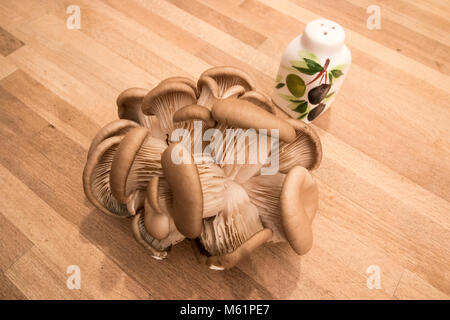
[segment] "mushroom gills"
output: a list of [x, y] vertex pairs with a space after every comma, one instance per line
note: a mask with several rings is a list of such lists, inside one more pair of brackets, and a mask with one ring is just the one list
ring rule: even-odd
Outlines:
[[301, 166], [309, 170], [313, 170], [319, 167], [322, 156], [322, 149], [319, 137], [312, 127], [301, 121], [292, 119], [288, 119], [287, 122], [295, 128], [296, 136], [293, 142], [287, 143], [282, 142], [280, 145], [279, 154], [279, 172], [286, 173], [292, 168], [296, 166]]
[[110, 213], [125, 217], [130, 215], [125, 204], [120, 203], [113, 195], [111, 191], [110, 184], [110, 175], [111, 165], [114, 158], [115, 153], [119, 145], [115, 145], [105, 151], [103, 155], [97, 165], [95, 166], [92, 177], [92, 191], [94, 196]]
[[[266, 135], [260, 134], [256, 135], [256, 131], [252, 129], [235, 129], [233, 136], [228, 136], [225, 132], [224, 141], [224, 145], [225, 145], [223, 154], [215, 154], [215, 159], [217, 163], [219, 163], [228, 177], [240, 183], [243, 183], [253, 176], [257, 175], [260, 170], [267, 162], [271, 149], [271, 137]], [[232, 127], [226, 127], [225, 130], [229, 129], [233, 129]]]
[[247, 193], [251, 202], [256, 206], [263, 226], [272, 230], [273, 231], [273, 235], [269, 242], [276, 242], [287, 241], [286, 236], [283, 229], [280, 211], [280, 197], [283, 183], [286, 175], [281, 173], [278, 173], [274, 175], [262, 175], [253, 177], [243, 184], [243, 186]]
[[217, 215], [203, 220], [203, 230], [200, 238], [200, 242], [205, 250], [212, 256], [224, 255], [232, 252], [244, 243], [255, 234], [259, 231], [263, 229], [256, 207], [250, 201], [245, 191], [240, 185], [228, 179], [225, 191], [225, 202], [223, 211]]
[[164, 141], [149, 136], [143, 143], [136, 155], [127, 178], [126, 189], [127, 194], [131, 194], [134, 190], [145, 190], [151, 177], [156, 176], [162, 176], [163, 174], [161, 164], [161, 156], [167, 146]]
[[144, 98], [142, 104], [142, 110], [144, 114], [157, 116], [162, 132], [169, 135], [177, 128], [191, 129], [189, 123], [184, 122], [174, 123], [173, 120], [173, 116], [176, 111], [182, 107], [196, 103], [196, 94], [192, 88], [183, 82], [177, 82], [171, 81], [162, 83], [148, 93]]
[[[212, 158], [206, 158], [202, 155], [193, 155], [194, 162], [196, 162], [202, 190], [203, 198], [203, 219], [217, 215], [223, 209], [224, 203], [224, 199], [223, 195], [225, 190], [225, 184], [226, 176], [223, 170], [213, 162]], [[204, 161], [196, 160], [201, 156]]]

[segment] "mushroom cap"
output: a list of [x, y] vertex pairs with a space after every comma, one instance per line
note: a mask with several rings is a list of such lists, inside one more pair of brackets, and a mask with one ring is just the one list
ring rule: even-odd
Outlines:
[[109, 123], [100, 130], [96, 135], [92, 141], [89, 149], [87, 157], [89, 158], [94, 150], [101, 142], [110, 137], [118, 135], [122, 135], [132, 128], [138, 127], [139, 126], [136, 122], [124, 119], [120, 119]]
[[[173, 143], [162, 154], [161, 162], [164, 175], [172, 191], [173, 197], [173, 209], [172, 216], [174, 220], [176, 228], [184, 235], [189, 238], [196, 238], [201, 234], [202, 230], [203, 200], [203, 196], [201, 184], [198, 171], [190, 152], [180, 143]], [[177, 158], [180, 160], [178, 164], [172, 160]]]
[[145, 140], [149, 132], [146, 128], [138, 127], [130, 130], [123, 138], [116, 152], [111, 166], [110, 179], [111, 191], [115, 198], [122, 203], [127, 203], [129, 199], [129, 196], [126, 191], [126, 187], [127, 179], [136, 156], [138, 152]]
[[245, 100], [233, 98], [219, 100], [212, 106], [212, 115], [215, 120], [229, 126], [247, 129], [253, 128], [257, 130], [266, 129], [269, 136], [270, 134], [270, 129], [279, 129], [279, 138], [283, 141], [288, 142], [292, 142], [296, 137], [294, 128], [285, 121], [254, 104]]
[[175, 82], [182, 83], [186, 84], [191, 87], [198, 97], [197, 86], [195, 82], [195, 81], [189, 78], [180, 76], [175, 76], [164, 79], [159, 84], [159, 85], [163, 85], [169, 82]]
[[[292, 167], [295, 165], [300, 165], [311, 171], [317, 169], [320, 165], [322, 158], [322, 147], [320, 139], [317, 133], [312, 126], [300, 120], [292, 119], [286, 119], [285, 121], [289, 123], [296, 131], [296, 140], [290, 144], [286, 144], [280, 147], [280, 172], [285, 173]], [[288, 155], [283, 153], [288, 152], [289, 147], [292, 146], [292, 159], [288, 163], [284, 163], [285, 159]], [[297, 144], [296, 148], [293, 144]]]
[[144, 203], [145, 211], [144, 221], [146, 230], [150, 235], [156, 239], [162, 240], [168, 236], [170, 231], [170, 217], [166, 213], [162, 211], [159, 205], [159, 177], [155, 176], [150, 179], [146, 192], [147, 196]]
[[[230, 83], [229, 87], [236, 85], [240, 85], [244, 87], [246, 91], [252, 90], [256, 89], [255, 88], [254, 80], [249, 76], [250, 75], [241, 69], [229, 66], [218, 66], [209, 69], [203, 72], [200, 76], [200, 78], [205, 77], [209, 77], [213, 79], [217, 82], [221, 81], [221, 78], [230, 78]], [[199, 92], [201, 89], [199, 86]]]
[[306, 253], [311, 249], [313, 237], [312, 232], [312, 222], [318, 207], [318, 190], [316, 182], [309, 172], [303, 167], [297, 166], [292, 168], [286, 176], [283, 184], [280, 198], [280, 202], [282, 225], [287, 239], [293, 249], [297, 254], [302, 255]]
[[204, 122], [209, 127], [214, 127], [216, 121], [212, 118], [210, 110], [202, 106], [195, 104], [187, 106], [180, 108], [174, 113], [173, 120], [175, 122], [179, 122], [191, 120], [200, 120]]
[[235, 250], [233, 252], [218, 256], [211, 256], [206, 258], [206, 263], [210, 269], [217, 270], [222, 270], [231, 268], [235, 266], [238, 262], [247, 257], [256, 249], [260, 246], [268, 241], [272, 236], [272, 231], [266, 228], [261, 230], [255, 234]]
[[204, 95], [205, 93], [204, 87], [207, 87], [210, 92], [215, 99], [219, 98], [219, 88], [217, 82], [212, 78], [208, 76], [202, 76], [198, 79], [197, 84], [198, 92], [200, 92], [200, 95]]
[[243, 94], [240, 98], [240, 99], [248, 101], [256, 105], [273, 114], [277, 114], [275, 112], [275, 107], [270, 98], [265, 94], [261, 92], [254, 90], [252, 91], [248, 91]]
[[239, 85], [234, 85], [230, 87], [223, 93], [223, 94], [221, 98], [223, 99], [235, 97], [239, 97], [245, 93], [245, 89], [243, 86]]
[[123, 91], [118, 97], [116, 101], [118, 108], [118, 115], [120, 119], [126, 119], [134, 121], [144, 126], [148, 127], [147, 120], [141, 109], [142, 100], [149, 90], [141, 88], [130, 88]]
[[[101, 142], [93, 149], [91, 154], [86, 163], [83, 173], [83, 186], [86, 197], [88, 198], [93, 205], [108, 215], [116, 217], [127, 217], [131, 215], [127, 211], [125, 206], [121, 207], [120, 203], [112, 194], [109, 189], [103, 196], [107, 199], [98, 199], [94, 192], [93, 187], [96, 187], [93, 180], [95, 171], [97, 167], [107, 151], [117, 146], [123, 138], [123, 136], [115, 136], [108, 138]], [[109, 181], [106, 182], [109, 188]], [[108, 197], [112, 197], [109, 200]], [[111, 204], [107, 201], [111, 201]]]
[[182, 82], [168, 81], [163, 82], [149, 92], [147, 94], [144, 98], [142, 104], [142, 110], [144, 114], [149, 115], [157, 115], [157, 111], [155, 101], [158, 99], [165, 99], [164, 97], [168, 95], [184, 94], [192, 98], [192, 102], [190, 103], [195, 103], [196, 99], [196, 94], [192, 87]]
[[144, 219], [144, 223], [146, 231], [154, 238], [158, 240], [164, 239], [169, 236], [170, 230], [170, 217], [163, 213], [159, 213], [155, 212], [149, 204], [147, 198], [144, 203], [145, 212]]
[[138, 213], [133, 217], [131, 225], [132, 225], [132, 230], [135, 240], [140, 244], [151, 252], [152, 257], [158, 260], [161, 260], [167, 257], [167, 250], [159, 250], [153, 247], [151, 244], [154, 240], [150, 238], [146, 232], [144, 218], [142, 213]]

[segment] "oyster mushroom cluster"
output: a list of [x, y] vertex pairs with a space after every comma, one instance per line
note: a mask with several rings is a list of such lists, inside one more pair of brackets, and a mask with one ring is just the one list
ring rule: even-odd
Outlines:
[[[83, 175], [83, 183], [86, 196], [102, 212], [118, 218], [130, 218], [132, 231], [136, 239], [155, 259], [165, 259], [171, 247], [185, 239], [190, 239], [193, 250], [199, 262], [215, 270], [231, 268], [265, 242], [287, 241], [298, 255], [306, 254], [312, 245], [312, 224], [318, 205], [318, 188], [310, 172], [319, 166], [322, 154], [320, 141], [313, 129], [302, 121], [278, 118], [275, 114], [275, 107], [267, 96], [255, 89], [254, 81], [243, 71], [230, 67], [217, 67], [205, 71], [196, 82], [184, 77], [172, 77], [163, 81], [150, 91], [138, 88], [126, 89], [117, 99], [119, 120], [113, 121], [101, 129], [92, 141]], [[276, 168], [269, 174], [262, 174], [264, 168], [268, 168], [270, 159], [276, 159]], [[223, 146], [205, 152], [213, 143], [223, 138]], [[223, 159], [234, 159], [239, 152], [245, 155], [245, 161], [223, 161]], [[229, 129], [235, 129], [236, 135], [232, 140], [224, 138]], [[245, 139], [250, 131], [259, 133], [256, 139]], [[257, 161], [247, 161], [256, 149], [258, 154]], [[217, 134], [205, 139], [211, 129]], [[194, 128], [199, 123], [200, 135]], [[265, 133], [268, 143], [261, 140]], [[201, 145], [199, 153], [194, 145]], [[175, 154], [180, 161], [174, 161]], [[276, 140], [279, 144], [269, 143]]]

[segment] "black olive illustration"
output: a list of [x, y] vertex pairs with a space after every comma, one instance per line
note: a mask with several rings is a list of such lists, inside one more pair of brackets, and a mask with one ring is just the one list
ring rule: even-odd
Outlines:
[[312, 121], [320, 115], [325, 108], [326, 105], [324, 103], [320, 103], [319, 105], [310, 111], [309, 112], [307, 118], [310, 121]]
[[310, 103], [314, 105], [320, 103], [327, 95], [332, 85], [328, 84], [322, 84], [316, 87], [315, 87], [308, 92], [308, 99]]

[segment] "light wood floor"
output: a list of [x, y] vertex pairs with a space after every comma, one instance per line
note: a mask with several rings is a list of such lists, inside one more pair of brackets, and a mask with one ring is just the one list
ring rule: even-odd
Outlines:
[[[450, 299], [450, 32], [450, 2], [436, 0], [405, 0], [375, 1], [381, 6], [382, 30], [366, 29], [366, 9], [373, 0], [316, 0], [312, 1], [260, 0], [173, 0], [169, 1], [119, 0], [0, 0], [0, 298], [139, 298], [161, 299], [170, 298], [308, 298], [379, 298], [396, 299], [423, 298]], [[353, 64], [341, 92], [330, 111], [314, 122], [323, 142], [324, 160], [316, 174], [320, 189], [320, 209], [314, 223], [315, 243], [310, 253], [299, 259], [287, 245], [269, 245], [257, 250], [253, 256], [234, 269], [224, 272], [211, 271], [197, 264], [186, 242], [176, 246], [166, 261], [155, 261], [134, 241], [127, 221], [118, 221], [103, 215], [86, 201], [82, 189], [81, 176], [89, 142], [101, 126], [116, 118], [115, 99], [122, 90], [133, 86], [150, 88], [167, 76], [184, 75], [196, 78], [203, 70], [216, 65], [233, 65], [245, 69], [255, 77], [259, 88], [270, 94], [282, 52], [289, 41], [304, 29], [305, 22], [320, 16], [335, 20], [346, 28], [348, 44], [353, 54]], [[71, 3], [81, 6], [81, 30], [68, 30], [66, 9]], [[66, 286], [68, 265], [78, 265], [81, 269], [81, 290], [69, 290]], [[367, 289], [367, 270], [373, 264], [381, 269], [381, 289]]]

